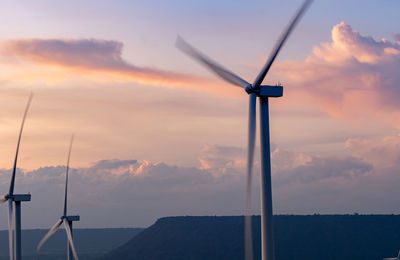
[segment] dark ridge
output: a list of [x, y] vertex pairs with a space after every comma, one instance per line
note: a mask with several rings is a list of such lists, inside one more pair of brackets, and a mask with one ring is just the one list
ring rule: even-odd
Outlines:
[[[317, 214], [308, 216], [290, 215], [282, 215], [274, 216], [274, 221], [276, 252], [276, 260], [291, 260], [295, 259], [306, 260], [379, 260], [385, 257], [395, 257], [400, 247], [400, 215], [322, 215]], [[225, 217], [169, 217], [160, 219], [153, 225], [143, 231], [123, 245], [107, 254], [101, 260], [118, 260], [130, 259], [141, 260], [227, 260], [244, 259], [243, 223], [244, 219], [242, 216]], [[253, 231], [255, 255], [255, 259], [261, 259], [260, 244], [260, 216], [253, 216]]]

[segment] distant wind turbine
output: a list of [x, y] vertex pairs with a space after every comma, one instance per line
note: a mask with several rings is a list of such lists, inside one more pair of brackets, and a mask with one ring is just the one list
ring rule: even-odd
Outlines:
[[[31, 194], [14, 194], [15, 179], [16, 173], [18, 156], [21, 139], [25, 120], [34, 94], [31, 93], [28, 100], [23, 117], [20, 129], [17, 145], [10, 185], [9, 189], [9, 193], [2, 198], [0, 198], [0, 203], [8, 202], [8, 221], [9, 243], [9, 256], [10, 260], [21, 260], [22, 255], [21, 254], [21, 201], [31, 201]], [[13, 214], [15, 223], [14, 230], [14, 234], [13, 232], [12, 221], [13, 223]], [[13, 201], [15, 206], [15, 213], [13, 210]]]
[[67, 163], [66, 173], [65, 190], [65, 194], [63, 214], [59, 220], [56, 223], [48, 232], [43, 238], [40, 242], [37, 247], [37, 253], [39, 253], [40, 249], [45, 242], [57, 231], [59, 227], [63, 224], [66, 232], [67, 238], [67, 259], [70, 260], [73, 255], [73, 259], [78, 260], [78, 256], [73, 242], [72, 233], [72, 227], [73, 221], [80, 221], [80, 215], [72, 216], [67, 216], [67, 203], [68, 187], [68, 183], [69, 165], [71, 152], [73, 141], [74, 136], [72, 135], [69, 148]]
[[275, 45], [269, 58], [252, 85], [240, 77], [223, 67], [192, 47], [180, 37], [178, 36], [176, 43], [176, 47], [199, 62], [214, 73], [226, 81], [236, 86], [243, 88], [249, 95], [248, 147], [247, 165], [246, 206], [245, 235], [245, 259], [249, 260], [253, 258], [251, 227], [251, 186], [253, 162], [255, 145], [256, 123], [256, 98], [260, 97], [261, 159], [261, 210], [262, 260], [274, 260], [273, 221], [271, 181], [270, 146], [269, 123], [269, 109], [268, 102], [270, 97], [281, 97], [283, 94], [283, 86], [277, 86], [261, 85], [265, 77], [277, 56], [281, 48], [296, 25], [313, 0], [306, 0], [291, 21]]

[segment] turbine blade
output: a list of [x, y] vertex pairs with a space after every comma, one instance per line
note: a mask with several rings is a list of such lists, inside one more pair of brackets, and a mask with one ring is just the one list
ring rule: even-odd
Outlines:
[[0, 197], [0, 204], [6, 202], [8, 199], [4, 196], [2, 197]]
[[9, 254], [10, 260], [12, 260], [14, 259], [13, 252], [14, 254], [13, 233], [13, 227], [12, 223], [13, 217], [13, 202], [12, 200], [8, 200], [9, 204], [8, 205], [8, 226], [9, 244]]
[[73, 242], [72, 235], [70, 230], [70, 226], [68, 222], [66, 221], [64, 221], [64, 224], [66, 232], [70, 247], [73, 253], [74, 259], [74, 260], [78, 260], [78, 256]]
[[73, 134], [71, 137], [69, 148], [67, 163], [66, 174], [65, 191], [64, 211], [63, 213], [64, 218], [67, 214], [67, 199], [68, 183], [69, 165], [71, 153], [72, 147], [74, 136]]
[[31, 93], [28, 100], [23, 117], [20, 129], [16, 152], [13, 169], [10, 185], [9, 191], [9, 195], [13, 195], [14, 190], [15, 178], [16, 170], [17, 166], [17, 162], [19, 150], [20, 143], [22, 135], [24, 125], [25, 121], [30, 105], [31, 101], [33, 97], [33, 93]]
[[63, 221], [63, 219], [59, 219], [56, 223], [46, 234], [39, 243], [36, 250], [37, 252], [38, 254], [40, 250], [40, 249], [43, 245], [58, 229], [62, 223]]
[[257, 97], [255, 93], [249, 94], [249, 110], [248, 133], [248, 147], [247, 170], [246, 197], [246, 202], [245, 225], [245, 260], [253, 260], [253, 252], [252, 229], [251, 212], [252, 182], [252, 175], [254, 156], [255, 145], [256, 131], [256, 101]]
[[226, 81], [232, 84], [240, 87], [245, 88], [250, 84], [246, 81], [218, 64], [214, 61], [207, 57], [203, 54], [190, 45], [182, 38], [179, 35], [176, 40], [176, 47], [180, 50], [186, 54], [199, 62], [214, 73]]
[[305, 0], [305, 1], [294, 17], [292, 19], [277, 42], [276, 43], [266, 63], [258, 75], [253, 84], [253, 88], [258, 88], [262, 83], [267, 73], [272, 65], [280, 50], [293, 30], [296, 25], [300, 20], [300, 19], [312, 2], [314, 0]]

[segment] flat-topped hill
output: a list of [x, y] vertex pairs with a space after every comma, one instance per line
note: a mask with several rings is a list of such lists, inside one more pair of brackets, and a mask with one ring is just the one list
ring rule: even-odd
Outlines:
[[[305, 216], [291, 215], [282, 215], [274, 216], [276, 251], [276, 260], [291, 260], [295, 259], [310, 260], [379, 260], [385, 257], [395, 257], [400, 247], [400, 215], [358, 215], [309, 215]], [[122, 246], [108, 253], [103, 259], [112, 260], [117, 259], [156, 260], [224, 260], [244, 259], [243, 224], [244, 219], [241, 215], [231, 217], [173, 217], [161, 218], [153, 225], [143, 231]], [[260, 216], [253, 216], [253, 231], [255, 255], [255, 259], [260, 259]]]

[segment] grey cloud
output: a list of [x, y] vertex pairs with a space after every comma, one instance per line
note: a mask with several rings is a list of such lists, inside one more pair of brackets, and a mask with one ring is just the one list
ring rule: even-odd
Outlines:
[[[102, 160], [87, 168], [71, 169], [69, 195], [69, 213], [82, 215], [80, 227], [103, 227], [144, 226], [149, 225], [159, 217], [173, 215], [240, 215], [244, 213], [245, 176], [242, 165], [226, 163], [237, 160], [243, 155], [244, 149], [236, 147], [211, 146], [203, 150], [203, 157], [209, 152], [213, 162], [217, 162], [214, 169], [203, 169], [192, 167], [182, 167], [145, 161], [129, 160]], [[272, 160], [276, 162], [273, 171], [273, 179], [274, 201], [277, 213], [311, 213], [324, 210], [342, 210], [338, 194], [348, 194], [347, 206], [353, 205], [357, 206], [360, 201], [360, 196], [371, 196], [382, 188], [386, 182], [400, 178], [395, 173], [396, 169], [385, 169], [384, 174], [380, 175], [381, 168], [376, 168], [359, 158], [351, 157], [321, 157], [298, 154], [294, 152], [275, 149]], [[44, 167], [31, 171], [17, 171], [16, 192], [31, 192], [33, 201], [23, 205], [24, 227], [46, 227], [60, 216], [62, 208], [65, 166]], [[259, 213], [259, 166], [255, 168], [254, 189], [254, 214]], [[3, 169], [0, 173], [0, 190], [7, 191], [9, 183], [10, 171]], [[0, 226], [6, 227], [6, 212], [4, 208], [4, 214], [0, 214]], [[391, 198], [381, 193], [380, 199], [391, 200]], [[303, 208], [298, 206], [305, 201], [310, 204]], [[327, 207], [326, 200], [333, 201]], [[379, 205], [379, 200], [375, 199], [375, 205]], [[387, 193], [392, 196], [393, 192]]]
[[354, 157], [341, 158], [329, 157], [325, 158], [321, 157], [313, 157], [310, 161], [305, 164], [289, 170], [284, 170], [276, 172], [276, 181], [277, 185], [287, 184], [293, 182], [308, 183], [321, 180], [325, 180], [335, 178], [352, 179], [365, 174], [369, 172], [373, 169], [372, 165]]

